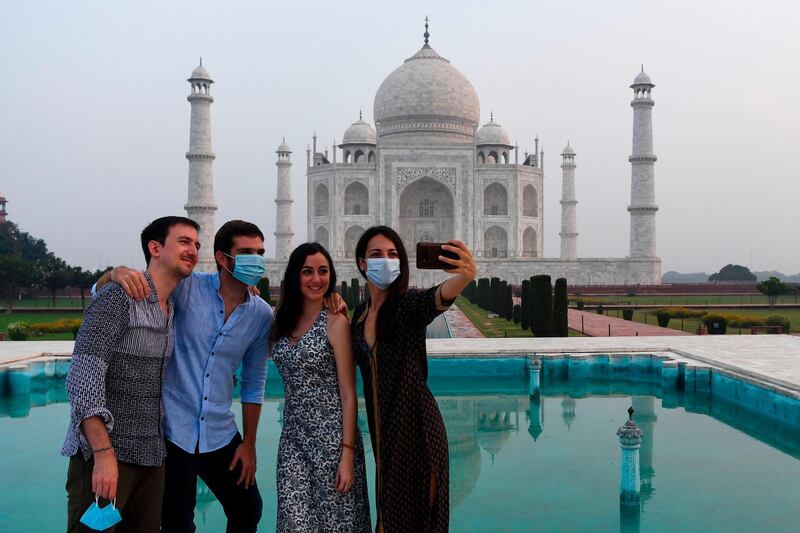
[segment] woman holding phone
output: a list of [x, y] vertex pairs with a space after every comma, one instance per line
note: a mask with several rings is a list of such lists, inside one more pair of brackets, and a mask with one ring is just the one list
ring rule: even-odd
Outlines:
[[409, 264], [403, 241], [394, 230], [386, 226], [375, 226], [365, 231], [357, 244], [355, 253], [358, 269], [367, 280], [368, 298], [355, 310], [351, 324], [353, 335], [353, 352], [362, 374], [373, 451], [376, 463], [376, 504], [378, 515], [378, 531], [410, 531], [447, 532], [449, 520], [449, 462], [447, 437], [442, 417], [434, 398], [426, 383], [427, 377], [426, 326], [439, 314], [445, 310], [475, 277], [476, 267], [469, 249], [459, 241], [449, 241], [442, 250], [455, 253], [458, 259], [439, 256], [440, 260], [449, 265], [447, 271], [453, 276], [441, 284], [426, 290], [409, 289]]

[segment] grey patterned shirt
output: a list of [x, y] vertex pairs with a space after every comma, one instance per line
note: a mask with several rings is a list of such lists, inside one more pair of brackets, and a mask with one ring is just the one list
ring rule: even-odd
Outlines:
[[145, 272], [151, 290], [150, 297], [139, 302], [126, 295], [121, 286], [113, 282], [103, 286], [86, 310], [83, 323], [78, 333], [66, 384], [71, 407], [70, 426], [60, 453], [66, 456], [74, 456], [79, 450], [87, 461], [92, 455], [92, 450], [80, 427], [82, 420], [94, 416], [102, 417], [119, 461], [146, 466], [156, 466], [161, 464], [166, 454], [163, 433], [163, 416], [162, 388], [164, 372], [173, 350], [173, 302], [170, 296], [168, 318], [163, 315], [151, 277]]

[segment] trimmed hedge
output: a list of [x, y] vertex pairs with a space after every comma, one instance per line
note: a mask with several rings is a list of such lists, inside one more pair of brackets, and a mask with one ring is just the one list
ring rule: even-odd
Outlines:
[[29, 324], [23, 321], [20, 321], [9, 324], [7, 328], [7, 332], [10, 340], [18, 341], [22, 341], [27, 340]]
[[622, 310], [623, 319], [628, 321], [632, 321], [634, 312], [634, 310], [630, 308], [626, 308]]
[[520, 304], [514, 304], [512, 314], [512, 318], [514, 323], [516, 324], [520, 324], [521, 320], [521, 318], [522, 308]]
[[532, 310], [531, 329], [535, 337], [553, 337], [553, 297], [551, 279], [550, 275], [538, 275], [531, 278], [532, 294]]
[[531, 305], [530, 300], [530, 284], [529, 280], [522, 280], [521, 286], [520, 323], [521, 328], [525, 330], [529, 329], [530, 325], [530, 309]]
[[568, 309], [567, 280], [564, 278], [558, 278], [555, 283], [553, 299], [553, 336], [560, 337], [568, 337]]
[[764, 320], [764, 326], [781, 326], [783, 329], [783, 333], [789, 333], [791, 324], [787, 318], [782, 316], [773, 315], [768, 317]]
[[706, 326], [709, 335], [718, 334], [726, 334], [728, 319], [724, 315], [718, 314], [708, 314], [703, 317], [702, 321]]
[[43, 323], [34, 323], [29, 325], [27, 329], [28, 333], [37, 336], [54, 333], [67, 333], [71, 332], [82, 324], [82, 319], [62, 319], [51, 322]]
[[670, 319], [672, 318], [669, 312], [665, 310], [661, 310], [656, 312], [657, 321], [659, 326], [666, 329], [669, 325]]

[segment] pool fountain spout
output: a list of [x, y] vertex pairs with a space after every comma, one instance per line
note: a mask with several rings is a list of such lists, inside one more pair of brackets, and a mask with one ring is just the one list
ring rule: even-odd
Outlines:
[[617, 434], [619, 438], [621, 450], [620, 473], [620, 504], [628, 506], [640, 506], [639, 453], [643, 433], [632, 419], [634, 411], [633, 407], [628, 408], [629, 420], [617, 430]]
[[542, 363], [541, 359], [529, 356], [527, 361], [528, 371], [529, 394], [531, 398], [539, 396], [541, 391], [541, 377]]
[[639, 455], [643, 433], [633, 420], [634, 409], [631, 405], [628, 409], [629, 419], [617, 431], [621, 449], [620, 472], [620, 532], [639, 532], [639, 520], [641, 508], [639, 466]]

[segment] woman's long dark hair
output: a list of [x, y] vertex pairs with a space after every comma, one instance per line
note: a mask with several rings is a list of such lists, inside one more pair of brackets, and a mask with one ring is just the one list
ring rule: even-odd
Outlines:
[[355, 255], [358, 269], [366, 280], [366, 273], [359, 264], [359, 259], [367, 260], [366, 256], [368, 243], [373, 237], [381, 235], [391, 240], [397, 251], [400, 262], [400, 276], [387, 288], [388, 296], [379, 310], [376, 322], [376, 341], [385, 341], [390, 335], [397, 305], [403, 295], [407, 292], [409, 283], [409, 270], [408, 257], [402, 240], [395, 230], [387, 226], [374, 226], [367, 229], [360, 238], [356, 246]]
[[289, 336], [296, 326], [302, 314], [303, 308], [303, 298], [300, 287], [300, 274], [307, 257], [319, 253], [323, 255], [327, 261], [329, 269], [329, 284], [325, 294], [326, 298], [332, 294], [336, 286], [336, 275], [333, 263], [329, 253], [323, 246], [315, 242], [300, 244], [291, 254], [284, 275], [280, 298], [280, 303], [276, 310], [274, 323], [271, 334], [271, 338], [274, 342], [284, 336]]

